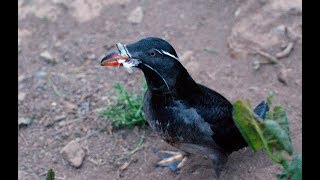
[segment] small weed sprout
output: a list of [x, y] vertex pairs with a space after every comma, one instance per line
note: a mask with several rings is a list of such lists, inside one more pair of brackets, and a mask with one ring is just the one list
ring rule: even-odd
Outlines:
[[107, 118], [112, 121], [112, 125], [115, 127], [132, 127], [138, 125], [138, 126], [142, 126], [146, 123], [143, 111], [143, 97], [145, 90], [146, 92], [147, 86], [145, 82], [144, 82], [139, 92], [136, 91], [130, 92], [121, 85], [119, 83], [115, 84], [114, 89], [115, 87], [116, 93], [115, 91], [116, 100], [102, 111], [102, 116]]

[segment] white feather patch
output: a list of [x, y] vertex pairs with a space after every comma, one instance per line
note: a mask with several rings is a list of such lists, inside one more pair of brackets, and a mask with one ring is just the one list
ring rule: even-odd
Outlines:
[[164, 54], [173, 58], [179, 61], [179, 59], [175, 56], [166, 51], [162, 50], [161, 50], [163, 54]]
[[127, 72], [131, 73], [133, 72], [133, 68], [131, 68], [137, 66], [140, 62], [139, 60], [135, 59], [130, 59], [130, 61], [126, 61], [125, 59], [121, 59], [117, 61], [119, 62], [118, 63], [123, 65], [123, 66]]

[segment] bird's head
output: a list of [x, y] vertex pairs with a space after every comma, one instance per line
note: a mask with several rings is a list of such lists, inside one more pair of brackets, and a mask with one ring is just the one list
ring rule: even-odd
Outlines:
[[120, 43], [116, 45], [119, 52], [112, 52], [105, 56], [101, 61], [101, 66], [123, 66], [130, 71], [133, 66], [142, 70], [146, 78], [148, 86], [151, 90], [166, 91], [171, 91], [176, 84], [177, 80], [179, 80], [181, 75], [190, 76], [180, 62], [175, 50], [168, 42], [162, 39], [154, 37], [149, 37], [140, 40], [134, 43], [128, 45], [124, 45]]

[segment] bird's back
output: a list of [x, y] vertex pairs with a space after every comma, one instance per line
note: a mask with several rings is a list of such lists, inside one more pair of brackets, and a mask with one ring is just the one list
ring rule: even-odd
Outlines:
[[200, 87], [200, 92], [197, 97], [193, 97], [189, 99], [189, 106], [193, 106], [201, 116], [210, 126], [213, 133], [212, 138], [218, 146], [219, 145], [226, 153], [230, 153], [236, 151], [248, 145], [235, 125], [232, 116], [232, 110], [233, 106], [225, 97], [215, 91], [204, 86], [198, 83], [199, 89]]

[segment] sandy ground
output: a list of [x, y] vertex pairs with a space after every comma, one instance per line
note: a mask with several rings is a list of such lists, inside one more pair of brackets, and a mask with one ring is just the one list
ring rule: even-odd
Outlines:
[[[173, 149], [153, 133], [149, 128], [143, 129], [139, 128], [116, 130], [112, 129], [108, 120], [100, 116], [99, 110], [110, 104], [113, 85], [118, 82], [129, 88], [139, 85], [143, 74], [137, 70], [132, 75], [121, 69], [101, 67], [99, 63], [101, 58], [114, 47], [117, 42], [130, 43], [148, 36], [156, 36], [169, 40], [181, 58], [183, 63], [195, 80], [219, 92], [231, 101], [244, 98], [248, 98], [254, 107], [271, 92], [275, 93], [274, 103], [284, 105], [288, 114], [293, 145], [296, 153], [301, 153], [302, 135], [302, 97], [301, 90], [302, 72], [301, 67], [302, 63], [300, 34], [289, 30], [290, 39], [265, 38], [263, 34], [269, 28], [276, 27], [277, 32], [281, 33], [283, 28], [266, 19], [261, 29], [256, 28], [259, 37], [255, 44], [236, 39], [241, 32], [251, 32], [244, 20], [249, 16], [258, 21], [260, 16], [251, 15], [259, 7], [267, 13], [265, 1], [259, 1], [260, 5], [251, 6], [250, 1], [196, 0], [187, 1], [179, 0], [175, 1], [161, 0], [152, 2], [145, 0], [112, 0], [104, 1], [68, 0], [64, 1], [56, 0], [49, 1], [41, 0], [19, 0], [18, 36], [19, 58], [18, 72], [19, 94], [19, 121], [33, 119], [29, 125], [19, 128], [18, 145], [19, 179], [43, 179], [50, 166], [54, 168], [57, 179], [213, 179], [212, 163], [204, 157], [195, 155], [190, 158], [187, 165], [177, 174], [166, 169], [153, 167], [158, 160], [157, 151], [167, 149]], [[226, 170], [222, 172], [221, 179], [274, 179], [280, 168], [269, 159], [263, 151], [255, 154], [249, 149], [245, 148], [230, 155]], [[262, 66], [257, 70], [251, 65], [256, 61], [266, 58], [244, 51], [249, 48], [260, 47], [272, 54], [278, 50], [277, 45], [295, 38], [293, 49], [288, 56], [280, 59], [277, 65], [267, 64]], [[73, 140], [79, 140], [79, 147], [85, 155], [80, 167], [74, 168], [59, 151]], [[296, 22], [300, 23], [301, 14], [291, 9], [289, 15], [275, 14], [269, 16], [275, 16], [288, 27]], [[144, 141], [139, 150], [131, 156], [127, 154], [135, 148], [142, 137]], [[243, 49], [235, 50], [236, 43], [240, 44]], [[244, 34], [244, 39], [257, 37]], [[275, 7], [287, 7], [285, 3]], [[254, 30], [256, 26], [249, 24]]]

